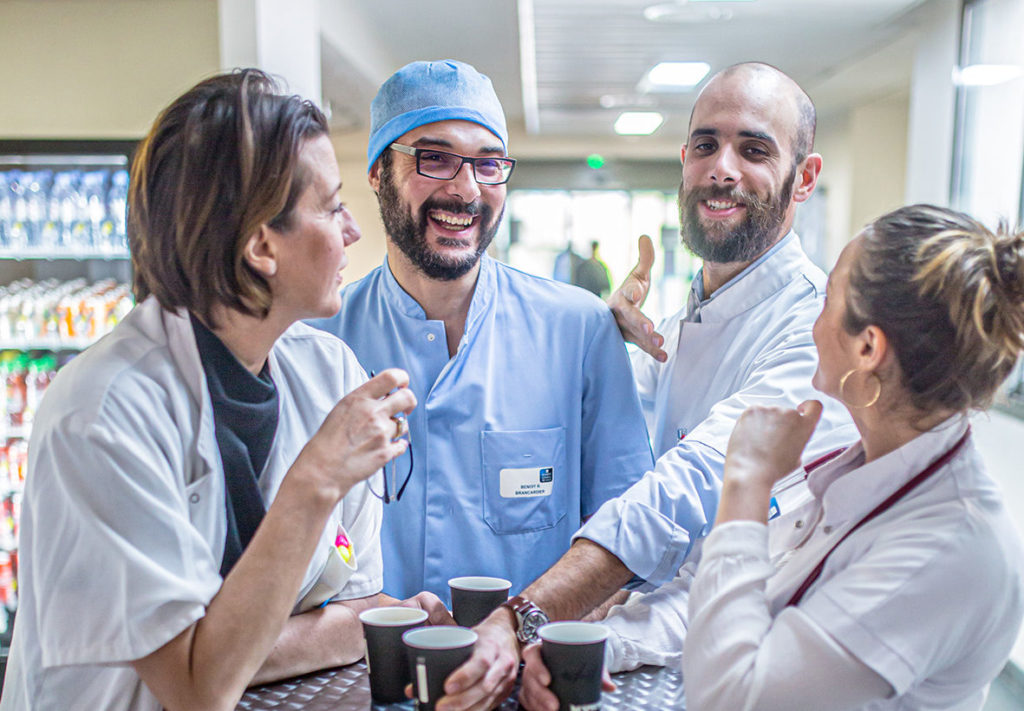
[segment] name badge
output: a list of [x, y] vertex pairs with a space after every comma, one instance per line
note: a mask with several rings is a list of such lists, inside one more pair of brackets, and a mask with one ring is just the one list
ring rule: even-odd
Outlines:
[[532, 467], [530, 468], [508, 468], [500, 470], [500, 494], [502, 498], [526, 498], [550, 495], [553, 487], [553, 467]]
[[779, 506], [776, 497], [772, 496], [770, 500], [769, 506], [768, 519], [769, 521], [774, 519], [780, 516], [781, 514]]

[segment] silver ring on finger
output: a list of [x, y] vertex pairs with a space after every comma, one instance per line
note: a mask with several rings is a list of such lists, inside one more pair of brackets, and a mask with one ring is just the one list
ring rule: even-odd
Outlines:
[[390, 418], [394, 421], [396, 429], [392, 439], [394, 441], [402, 438], [408, 431], [408, 425], [406, 416], [402, 413], [398, 413]]

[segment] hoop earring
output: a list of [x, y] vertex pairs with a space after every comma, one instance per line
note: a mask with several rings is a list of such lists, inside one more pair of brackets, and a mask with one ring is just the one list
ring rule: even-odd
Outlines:
[[844, 394], [845, 385], [849, 377], [856, 372], [862, 372], [855, 369], [849, 369], [841, 378], [839, 382], [839, 400], [846, 406], [851, 409], [864, 409], [869, 408], [876, 404], [880, 397], [882, 389], [882, 382], [874, 372], [866, 371], [868, 375], [874, 377], [877, 384], [877, 388], [875, 394], [866, 404], [860, 405], [856, 405], [848, 402]]

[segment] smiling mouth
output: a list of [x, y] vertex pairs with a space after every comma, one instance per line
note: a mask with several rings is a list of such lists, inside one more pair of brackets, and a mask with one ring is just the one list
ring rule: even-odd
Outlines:
[[710, 211], [715, 212], [727, 210], [739, 207], [742, 207], [742, 204], [731, 201], [719, 200], [704, 200], [703, 203]]
[[475, 217], [468, 215], [459, 215], [438, 210], [433, 210], [428, 213], [428, 217], [433, 221], [445, 228], [454, 231], [460, 231], [469, 227], [474, 223]]

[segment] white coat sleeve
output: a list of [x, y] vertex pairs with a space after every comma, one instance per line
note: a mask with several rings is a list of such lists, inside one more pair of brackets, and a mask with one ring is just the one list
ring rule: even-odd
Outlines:
[[[383, 512], [383, 502], [372, 494], [368, 482], [362, 482], [351, 489], [339, 504], [336, 510], [356, 552], [357, 570], [333, 599], [338, 600], [350, 600], [379, 593], [383, 586], [383, 568], [380, 535]], [[345, 346], [342, 353], [344, 375], [343, 396], [367, 382], [368, 377], [351, 350]], [[383, 471], [372, 476], [370, 480], [377, 491], [382, 491]]]
[[603, 622], [610, 630], [606, 651], [606, 665], [611, 673], [633, 670], [644, 665], [680, 667], [687, 628], [687, 608], [696, 560], [688, 559], [675, 578], [650, 593], [632, 593], [625, 604], [613, 606]]
[[[380, 540], [380, 532], [382, 516], [382, 502], [370, 492], [369, 488], [365, 482], [350, 490], [338, 507], [342, 517], [342, 523], [353, 544], [357, 561], [357, 570], [334, 599], [339, 600], [347, 600], [369, 596], [381, 592], [383, 585], [382, 560]], [[374, 480], [380, 479], [375, 475]]]
[[21, 551], [33, 568], [43, 666], [118, 663], [138, 659], [158, 649], [205, 614], [205, 608], [220, 588], [219, 551], [213, 551], [190, 521], [190, 509], [210, 493], [208, 472], [186, 488], [181, 482], [185, 466], [180, 438], [172, 422], [161, 422], [161, 413], [151, 407], [107, 401], [95, 421], [87, 421], [72, 413], [33, 433], [25, 505], [34, 534], [28, 550]]
[[768, 555], [767, 525], [749, 521], [732, 521], [716, 527], [704, 542], [701, 562], [691, 588], [689, 612], [690, 624], [682, 661], [687, 711], [837, 711], [861, 707], [871, 701], [890, 697], [894, 689], [880, 676], [856, 658], [797, 607], [787, 607], [773, 619], [765, 593], [765, 581], [775, 572]]

